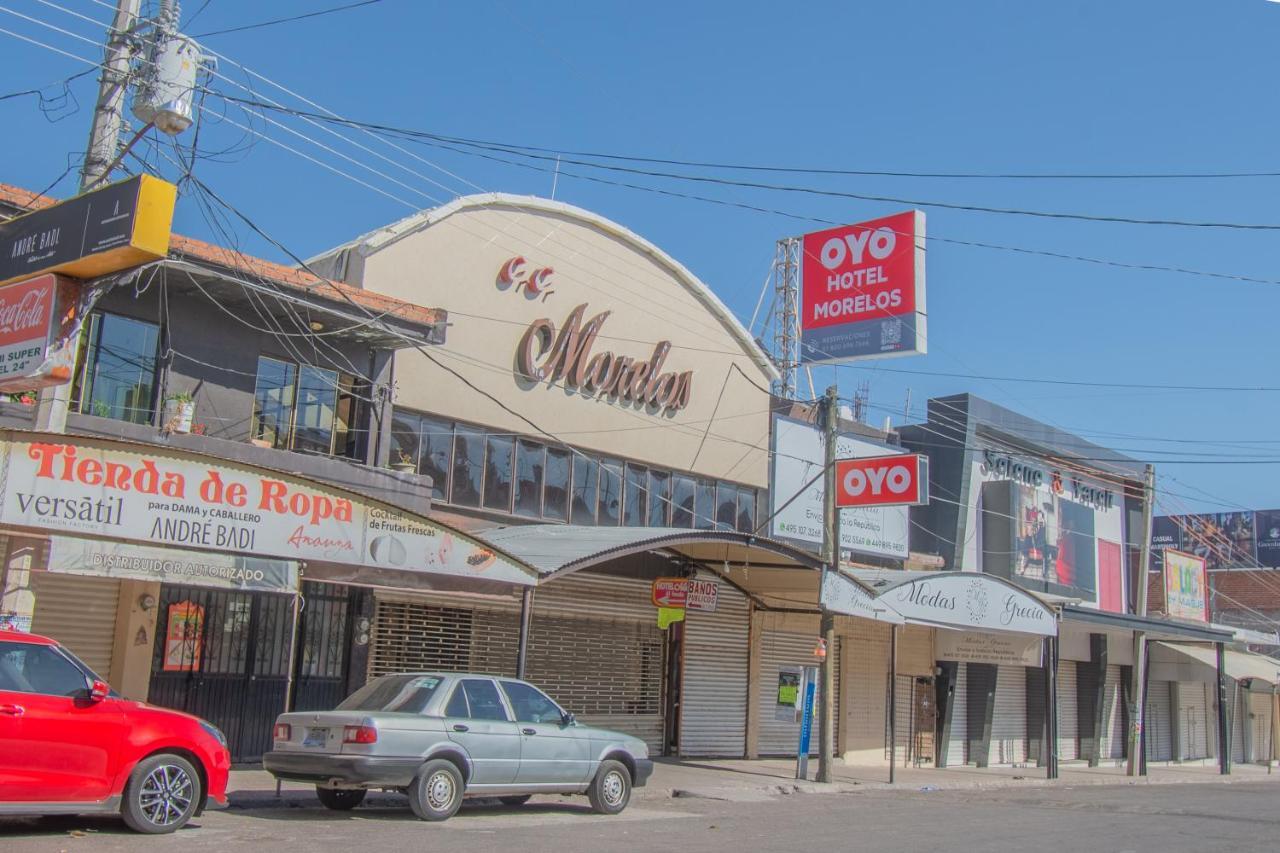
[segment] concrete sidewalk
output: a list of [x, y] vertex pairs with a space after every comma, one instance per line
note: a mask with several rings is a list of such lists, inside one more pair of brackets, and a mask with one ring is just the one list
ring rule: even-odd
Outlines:
[[[1220, 776], [1216, 764], [1152, 764], [1146, 777], [1126, 777], [1123, 765], [1090, 768], [1083, 764], [1061, 764], [1059, 780], [1045, 780], [1043, 769], [1006, 767], [896, 768], [894, 785], [888, 784], [888, 767], [851, 767], [837, 761], [831, 784], [795, 780], [792, 759], [735, 760], [659, 759], [648, 785], [633, 792], [635, 801], [651, 801], [679, 797], [694, 797], [741, 802], [766, 801], [778, 796], [805, 793], [848, 793], [877, 790], [962, 790], [1056, 786], [1255, 782], [1280, 779], [1280, 772], [1270, 775], [1265, 767], [1254, 765], [1236, 765], [1229, 776]], [[284, 783], [277, 798], [275, 779], [262, 770], [233, 770], [229, 786], [232, 809], [318, 806], [313, 787], [295, 783]], [[371, 801], [396, 798], [396, 794], [371, 794]], [[816, 771], [817, 760], [810, 760], [810, 778]]]

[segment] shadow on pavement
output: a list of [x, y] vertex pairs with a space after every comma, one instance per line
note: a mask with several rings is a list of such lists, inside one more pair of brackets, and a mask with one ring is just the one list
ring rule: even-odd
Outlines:
[[[148, 837], [129, 830], [120, 818], [105, 815], [87, 816], [61, 815], [55, 816], [11, 817], [0, 818], [0, 839], [35, 838], [61, 838], [72, 840], [101, 835], [106, 836], [125, 836], [141, 839]], [[193, 820], [175, 834], [179, 835], [199, 828], [203, 818]]]
[[[313, 796], [305, 796], [277, 798], [272, 795], [250, 798], [233, 798], [227, 813], [260, 820], [283, 821], [310, 820], [329, 822], [344, 822], [354, 820], [388, 820], [417, 822], [405, 797], [388, 794], [370, 797], [352, 811], [337, 811], [325, 809]], [[589, 817], [597, 817], [588, 805], [571, 801], [534, 801], [518, 806], [508, 806], [496, 800], [479, 798], [464, 801], [462, 808], [450, 821], [466, 821], [469, 816], [522, 815], [528, 816], [553, 814]]]

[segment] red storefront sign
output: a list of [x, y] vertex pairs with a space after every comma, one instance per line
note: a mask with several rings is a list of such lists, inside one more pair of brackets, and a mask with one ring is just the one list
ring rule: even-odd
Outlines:
[[839, 508], [899, 505], [920, 505], [928, 502], [928, 458], [921, 454], [897, 454], [897, 455], [836, 460], [836, 504]]
[[0, 392], [12, 392], [65, 383], [70, 380], [73, 367], [74, 348], [72, 344], [75, 310], [75, 297], [79, 286], [73, 281], [51, 273], [0, 289]]
[[654, 606], [662, 608], [685, 608], [688, 602], [690, 583], [689, 579], [679, 578], [658, 578], [653, 581], [651, 595]]

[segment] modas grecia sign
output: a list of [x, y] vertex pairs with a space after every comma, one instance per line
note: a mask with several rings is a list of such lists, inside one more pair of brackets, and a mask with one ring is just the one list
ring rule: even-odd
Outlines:
[[921, 454], [897, 454], [888, 456], [842, 459], [836, 461], [836, 504], [838, 508], [903, 505], [910, 506], [928, 504], [928, 458]]
[[925, 214], [913, 210], [874, 220], [803, 235], [802, 239], [802, 302], [800, 359], [802, 363], [828, 363], [926, 352], [925, 261]]
[[416, 515], [285, 474], [103, 440], [48, 437], [40, 439], [16, 439], [0, 443], [0, 523], [181, 548], [459, 576], [527, 585], [534, 581], [528, 571], [489, 548]]

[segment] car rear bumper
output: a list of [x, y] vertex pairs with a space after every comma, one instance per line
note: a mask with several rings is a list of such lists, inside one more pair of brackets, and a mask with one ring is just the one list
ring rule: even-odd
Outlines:
[[633, 787], [644, 787], [652, 774], [654, 769], [654, 762], [650, 759], [637, 759], [635, 762], [635, 774], [632, 783]]
[[355, 755], [313, 754], [272, 751], [263, 756], [263, 767], [274, 776], [281, 779], [322, 784], [334, 783], [378, 787], [405, 787], [411, 782], [422, 763], [419, 758], [385, 758]]

